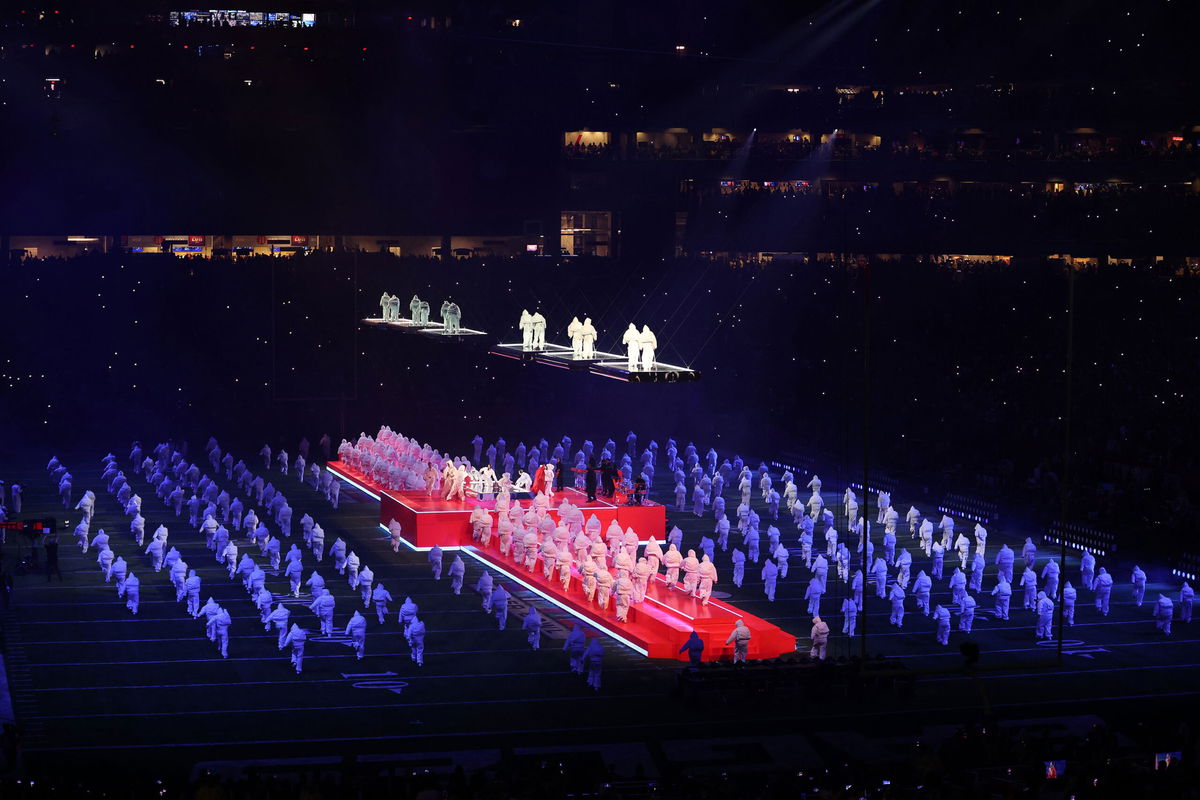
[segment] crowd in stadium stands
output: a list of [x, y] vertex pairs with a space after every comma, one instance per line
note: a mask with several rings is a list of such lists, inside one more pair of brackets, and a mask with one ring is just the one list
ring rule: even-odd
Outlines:
[[[1045, 184], [1019, 184], [968, 182], [955, 185], [943, 181], [914, 184], [908, 192], [885, 192], [885, 194], [910, 194], [919, 198], [944, 199], [955, 197], [970, 200], [1007, 200], [1013, 198], [1023, 201], [1036, 200], [1046, 204], [1057, 203], [1085, 208], [1083, 201], [1097, 200], [1106, 202], [1127, 201], [1138, 203], [1153, 200], [1192, 207], [1200, 202], [1200, 195], [1184, 186], [1141, 185], [1113, 183], [1080, 183], [1049, 190]], [[719, 195], [754, 199], [784, 195], [848, 197], [857, 194], [871, 194], [880, 192], [879, 184], [870, 183], [847, 187], [835, 182], [824, 192], [813, 182], [798, 180], [768, 181], [726, 180], [719, 183]], [[1091, 212], [1100, 212], [1101, 207], [1090, 207]], [[700, 194], [714, 195], [711, 191]]]
[[525, 755], [505, 750], [493, 765], [474, 769], [454, 768], [451, 754], [417, 762], [400, 759], [313, 765], [231, 765], [197, 769], [192, 781], [132, 782], [118, 775], [119, 784], [109, 786], [100, 772], [90, 778], [56, 776], [19, 782], [11, 776], [0, 779], [0, 789], [7, 798], [26, 800], [118, 790], [119, 796], [173, 798], [181, 800], [273, 800], [278, 797], [314, 800], [384, 796], [409, 800], [497, 800], [515, 797], [536, 799], [581, 796], [607, 800], [722, 798], [820, 798], [831, 800], [874, 798], [1044, 797], [1109, 798], [1138, 794], [1185, 799], [1198, 797], [1196, 761], [1200, 754], [1195, 735], [1186, 723], [1163, 727], [1138, 722], [1114, 728], [1097, 722], [1084, 732], [1049, 721], [1043, 724], [1007, 725], [992, 722], [965, 726], [939, 740], [915, 738], [889, 764], [831, 757], [825, 765], [787, 770], [728, 757], [738, 749], [713, 749], [729, 762], [724, 770], [673, 765], [674, 774], [652, 777], [644, 764], [604, 764], [604, 752], [547, 752]]
[[1200, 195], [1186, 185], [1068, 184], [1059, 191], [1048, 190], [1046, 184], [958, 183], [941, 182], [906, 184], [902, 191], [889, 184], [840, 181], [817, 187], [802, 180], [713, 182], [707, 186], [688, 186], [682, 197], [691, 213], [690, 232], [696, 234], [695, 249], [713, 249], [726, 241], [725, 249], [743, 249], [780, 250], [812, 250], [807, 238], [824, 236], [819, 249], [838, 248], [854, 249], [891, 240], [914, 252], [940, 245], [941, 251], [962, 252], [960, 248], [983, 248], [985, 252], [1004, 252], [1010, 246], [1053, 248], [1065, 253], [1086, 243], [1104, 243], [1117, 253], [1150, 232], [1163, 247], [1184, 253], [1196, 245], [1194, 219], [1200, 208]]
[[[850, 136], [838, 137], [822, 145], [810, 136], [799, 135], [783, 138], [756, 137], [748, 146], [745, 138], [728, 136], [686, 145], [668, 146], [649, 141], [638, 141], [634, 157], [646, 160], [730, 160], [739, 155], [768, 160], [861, 160], [882, 164], [893, 161], [966, 162], [1084, 162], [1091, 161], [1192, 160], [1198, 156], [1197, 142], [1155, 138], [1139, 139], [1127, 142], [1102, 138], [1078, 140], [1058, 144], [1040, 141], [1040, 137], [1013, 137], [1011, 142], [1000, 143], [990, 138], [986, 143], [954, 139], [951, 133], [940, 142], [912, 143], [894, 141], [885, 145], [872, 142], [871, 136], [855, 142]], [[564, 146], [564, 154], [571, 158], [617, 157], [618, 151], [601, 145], [570, 145]]]
[[564, 149], [564, 153], [570, 158], [590, 159], [605, 158], [609, 156], [609, 146], [606, 144], [567, 144]]

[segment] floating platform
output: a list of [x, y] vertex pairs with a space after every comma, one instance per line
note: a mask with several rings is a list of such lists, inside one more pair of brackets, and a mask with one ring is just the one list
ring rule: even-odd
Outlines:
[[460, 327], [456, 331], [452, 332], [446, 330], [444, 325], [440, 323], [431, 323], [422, 327], [418, 332], [424, 335], [450, 340], [461, 340], [472, 337], [488, 335], [485, 331], [478, 330]]
[[604, 361], [590, 365], [589, 372], [606, 378], [633, 383], [679, 383], [694, 382], [700, 380], [701, 375], [699, 371], [687, 367], [656, 361], [648, 368], [639, 367], [633, 370], [628, 370], [628, 361], [624, 358]]
[[536, 363], [564, 369], [587, 370], [599, 363], [622, 357], [617, 354], [596, 351], [591, 358], [576, 357], [572, 347], [549, 343], [538, 349], [526, 348], [520, 343], [502, 343], [494, 346], [489, 352], [494, 355], [519, 360], [526, 363]]
[[419, 333], [448, 340], [460, 340], [472, 337], [488, 335], [485, 331], [460, 327], [455, 333], [447, 332], [444, 324], [439, 322], [419, 323], [407, 318], [401, 318], [397, 320], [385, 320], [377, 318], [365, 318], [360, 321], [378, 328], [395, 329], [410, 333]]
[[628, 369], [628, 361], [625, 355], [600, 351], [596, 351], [591, 358], [576, 358], [571, 347], [549, 343], [540, 349], [526, 348], [520, 343], [501, 343], [490, 348], [490, 354], [527, 363], [535, 363], [558, 368], [585, 371], [607, 378], [633, 383], [674, 383], [693, 382], [700, 379], [700, 372], [687, 367], [656, 361], [648, 368]]
[[379, 318], [365, 318], [360, 321], [364, 323], [385, 328], [391, 328], [409, 331], [418, 331], [435, 323], [419, 323], [409, 318], [402, 317], [395, 320], [387, 320]]

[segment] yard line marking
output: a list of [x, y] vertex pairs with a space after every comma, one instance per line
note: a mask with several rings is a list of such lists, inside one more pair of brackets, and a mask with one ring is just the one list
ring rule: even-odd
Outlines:
[[[160, 684], [92, 686], [53, 687], [35, 688], [28, 690], [35, 692], [65, 692], [130, 690], [225, 687], [230, 686], [280, 685], [281, 681], [277, 680], [268, 681], [239, 681], [225, 682]], [[410, 674], [401, 676], [408, 680], [425, 680], [529, 676], [531, 672], [524, 671], [511, 673], [445, 674]], [[311, 679], [307, 680], [288, 680], [286, 685], [337, 683], [344, 683], [344, 679]], [[606, 667], [604, 669], [605, 674], [613, 672], [638, 672], [653, 669], [649, 666], [621, 667]], [[541, 677], [559, 675], [566, 677], [570, 674], [566, 672], [541, 673]]]
[[[399, 734], [387, 736], [251, 740], [238, 741], [137, 744], [119, 744], [47, 747], [25, 747], [24, 752], [79, 752], [92, 750], [186, 748], [229, 746], [297, 744], [333, 744], [338, 743], [462, 737], [463, 733], [456, 731], [443, 733], [429, 733]], [[1132, 701], [1155, 698], [1178, 697], [1192, 697], [1200, 694], [1200, 690], [1169, 693], [1157, 693], [1131, 696], [1121, 695], [1080, 700], [1057, 700], [992, 704], [998, 708], [1022, 708], [1028, 706], [1103, 701]], [[560, 733], [578, 735], [582, 732], [619, 731], [628, 732], [628, 725], [624, 724], [593, 726], [578, 728], [535, 728], [480, 731], [478, 735], [497, 736], [527, 734], [549, 734]], [[882, 715], [878, 710], [852, 714], [821, 714], [822, 719], [846, 719], [877, 718]], [[677, 727], [679, 723], [638, 721], [641, 728], [662, 728]], [[921, 708], [922, 713], [949, 711], [961, 713], [961, 707], [946, 707]], [[784, 717], [759, 718], [759, 722], [791, 722], [799, 717], [793, 715]], [[614, 699], [603, 695], [582, 695], [577, 699]], [[898, 713], [912, 713], [906, 708]], [[661, 693], [646, 696], [661, 697]], [[566, 700], [574, 698], [555, 698]]]
[[[211, 658], [197, 659], [171, 659], [135, 661], [83, 662], [31, 662], [32, 667], [69, 667], [126, 666], [157, 664], [173, 664], [227, 662], [282, 662], [283, 655], [267, 658], [258, 658], [250, 657], [221, 659], [217, 654]], [[434, 651], [426, 650], [426, 655], [461, 655], [519, 653], [527, 653], [531, 650], [527, 647], [512, 649], [455, 651]], [[320, 655], [305, 655], [305, 660], [335, 658], [353, 658], [353, 652], [344, 654]], [[411, 654], [407, 652], [400, 653], [370, 653], [371, 658], [397, 658]]]
[[486, 700], [465, 700], [333, 706], [322, 707], [314, 706], [239, 709], [200, 709], [187, 711], [135, 712], [118, 712], [91, 714], [42, 715], [37, 718], [43, 720], [62, 719], [140, 718], [157, 717], [192, 716], [219, 714], [247, 714], [281, 712], [303, 712], [334, 711], [470, 705], [573, 701], [588, 698], [603, 700], [619, 700], [639, 698], [662, 697], [662, 693], [639, 693], [604, 697], [593, 694], [568, 697], [536, 698], [501, 698]]

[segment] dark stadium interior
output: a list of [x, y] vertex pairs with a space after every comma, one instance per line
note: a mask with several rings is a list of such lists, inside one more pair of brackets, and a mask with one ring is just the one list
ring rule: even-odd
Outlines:
[[[267, 10], [206, 11], [142, 0], [15, 0], [0, 12], [0, 520], [57, 519], [63, 581], [49, 582], [44, 540], [10, 528], [0, 549], [2, 797], [822, 797], [1196, 797], [1200, 742], [1195, 725], [1197, 642], [1180, 591], [1199, 572], [1200, 430], [1193, 415], [1200, 379], [1200, 90], [1194, 60], [1195, 13], [1185, 3], [839, 0], [788, 4], [324, 0]], [[808, 574], [790, 511], [773, 511], [755, 473], [751, 508], [779, 530], [793, 570], [772, 597], [758, 559], [735, 588], [727, 551], [716, 553], [719, 597], [796, 635], [796, 653], [742, 664], [652, 660], [605, 636], [605, 688], [595, 693], [567, 670], [563, 642], [574, 619], [557, 601], [515, 583], [508, 630], [481, 616], [476, 594], [454, 595], [431, 579], [425, 553], [390, 547], [376, 500], [346, 483], [339, 505], [271, 466], [276, 488], [364, 557], [400, 602], [409, 593], [429, 617], [429, 663], [415, 667], [398, 628], [371, 624], [363, 662], [341, 641], [311, 641], [305, 674], [294, 676], [241, 593], [128, 459], [133, 441], [204, 464], [208, 438], [264, 476], [259, 447], [292, 453], [306, 436], [317, 465], [384, 425], [450, 456], [469, 456], [473, 437], [527, 444], [569, 436], [565, 465], [584, 440], [688, 445], [779, 474], [793, 469], [803, 505], [814, 472], [868, 588], [860, 638], [842, 632], [848, 581], [829, 579], [829, 658], [809, 657]], [[877, 488], [936, 523], [946, 513], [991, 532], [978, 626], [941, 644], [919, 611], [898, 627], [843, 522], [849, 485], [873, 524]], [[1110, 617], [1081, 586], [1078, 619], [1039, 643], [1015, 580], [1011, 621], [991, 612], [995, 548], [1029, 538], [1077, 584], [1085, 545], [1115, 577]], [[644, 383], [496, 356], [494, 346], [519, 341], [522, 309], [545, 314], [548, 340], [565, 345], [572, 316], [595, 322], [597, 350], [624, 355], [626, 325], [654, 329], [658, 360], [699, 379]], [[146, 534], [162, 523], [233, 617], [229, 661], [223, 661], [127, 532], [127, 515], [99, 477], [111, 452], [146, 502]], [[142, 613], [132, 618], [72, 535], [83, 490], [96, 491], [95, 519], [142, 580]], [[380, 293], [460, 306], [463, 326], [486, 335], [436, 338], [377, 324]], [[713, 534], [712, 512], [696, 515], [658, 454], [648, 489], [691, 549]], [[543, 649], [531, 653], [517, 627], [529, 607], [546, 617]], [[74, 497], [65, 509], [46, 463], [54, 455], [74, 474]], [[1156, 625], [1159, 594], [1175, 599], [1174, 632]], [[404, 684], [403, 691], [355, 688], [358, 673]], [[1129, 593], [1135, 564], [1148, 574], [1145, 607]], [[355, 603], [338, 579], [338, 632]], [[736, 527], [737, 477], [723, 487]], [[929, 557], [901, 530], [918, 571]], [[961, 610], [940, 579], [932, 598]], [[23, 486], [23, 510], [2, 491]]]

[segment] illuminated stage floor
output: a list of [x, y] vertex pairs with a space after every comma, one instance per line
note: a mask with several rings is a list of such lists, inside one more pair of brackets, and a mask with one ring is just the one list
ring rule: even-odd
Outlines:
[[398, 320], [385, 320], [377, 318], [363, 318], [361, 322], [381, 329], [394, 329], [409, 333], [420, 333], [425, 335], [455, 340], [470, 337], [487, 335], [485, 331], [461, 327], [455, 333], [447, 332], [444, 324], [439, 322], [417, 323], [408, 318], [402, 318]]
[[564, 369], [584, 371], [607, 378], [636, 383], [675, 383], [698, 381], [701, 373], [688, 367], [656, 361], [648, 368], [629, 369], [627, 355], [600, 351], [596, 351], [592, 358], [576, 358], [571, 347], [550, 343], [540, 350], [527, 349], [521, 343], [502, 343], [492, 347], [488, 353], [500, 357]]
[[796, 650], [796, 637], [768, 622], [719, 600], [712, 600], [706, 606], [680, 589], [671, 589], [663, 575], [656, 576], [648, 587], [645, 602], [631, 606], [626, 623], [616, 620], [615, 600], [610, 600], [608, 609], [602, 610], [594, 603], [588, 603], [581, 587], [582, 576], [574, 567], [569, 589], [564, 590], [560, 581], [545, 578], [540, 558], [532, 572], [500, 554], [495, 538], [487, 548], [474, 545], [464, 548], [472, 557], [524, 586], [565, 611], [599, 629], [643, 655], [653, 658], [688, 660], [680, 650], [694, 629], [705, 642], [704, 661], [732, 660], [733, 647], [724, 643], [739, 618], [751, 629], [750, 658], [771, 658], [792, 653]]
[[494, 355], [567, 369], [588, 370], [593, 364], [623, 358], [618, 354], [596, 351], [591, 358], [576, 357], [572, 347], [551, 343], [546, 343], [542, 349], [528, 349], [519, 343], [502, 343], [494, 346], [490, 352]]

